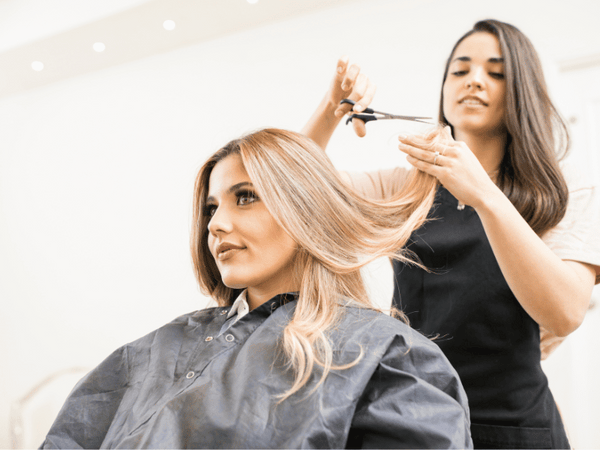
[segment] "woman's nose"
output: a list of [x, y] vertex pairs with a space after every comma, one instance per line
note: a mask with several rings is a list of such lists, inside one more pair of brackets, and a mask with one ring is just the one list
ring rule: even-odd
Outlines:
[[484, 85], [484, 77], [483, 79], [484, 72], [482, 68], [478, 68], [471, 70], [465, 80], [466, 84], [465, 84], [468, 89], [474, 88], [478, 89], [482, 89]]
[[232, 228], [232, 221], [229, 213], [226, 208], [222, 207], [217, 207], [212, 216], [208, 224], [208, 228], [209, 232], [215, 236], [221, 233], [227, 233], [231, 232]]

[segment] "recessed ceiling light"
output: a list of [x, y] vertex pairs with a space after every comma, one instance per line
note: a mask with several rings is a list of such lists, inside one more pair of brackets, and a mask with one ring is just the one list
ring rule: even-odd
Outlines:
[[106, 47], [104, 43], [100, 42], [97, 42], [93, 44], [93, 49], [97, 52], [102, 52], [104, 51]]
[[163, 23], [164, 30], [171, 31], [175, 28], [175, 22], [172, 20], [165, 20]]
[[259, 1], [257, 0], [248, 0], [246, 1], [250, 4], [255, 4]]
[[40, 71], [44, 69], [44, 65], [42, 62], [38, 61], [33, 61], [35, 62], [32, 62], [31, 66], [34, 71]]

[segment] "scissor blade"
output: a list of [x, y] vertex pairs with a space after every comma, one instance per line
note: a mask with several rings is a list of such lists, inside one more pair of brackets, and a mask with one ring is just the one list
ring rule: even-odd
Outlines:
[[382, 119], [393, 119], [404, 120], [415, 121], [426, 120], [430, 120], [433, 118], [429, 117], [409, 116], [399, 115], [395, 115], [391, 114], [381, 113], [384, 117], [379, 117], [380, 121]]

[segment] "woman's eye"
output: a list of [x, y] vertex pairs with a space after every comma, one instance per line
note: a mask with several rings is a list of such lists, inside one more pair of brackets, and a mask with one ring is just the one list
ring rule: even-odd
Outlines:
[[254, 202], [258, 199], [254, 193], [242, 193], [238, 195], [238, 205], [244, 206], [250, 204]]
[[210, 217], [212, 217], [214, 214], [217, 208], [215, 205], [207, 205], [205, 208], [204, 215]]
[[502, 73], [496, 73], [492, 72], [491, 74], [490, 72], [490, 76], [497, 79], [504, 79], [504, 74]]
[[465, 70], [461, 70], [463, 71], [457, 71], [451, 72], [452, 75], [457, 76], [462, 76], [466, 74], [468, 72]]
[[254, 192], [248, 191], [241, 191], [236, 194], [238, 199], [238, 205], [243, 206], [253, 203], [258, 200], [258, 198]]

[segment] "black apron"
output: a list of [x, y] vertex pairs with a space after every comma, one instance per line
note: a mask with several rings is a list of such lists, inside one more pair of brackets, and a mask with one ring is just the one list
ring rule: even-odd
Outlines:
[[408, 246], [432, 272], [394, 261], [395, 278], [394, 305], [406, 313], [412, 326], [436, 342], [456, 369], [467, 392], [471, 414], [471, 429], [475, 448], [569, 448], [565, 430], [541, 367], [539, 328], [537, 323], [525, 312], [511, 291], [502, 274], [478, 216], [472, 208], [457, 209], [458, 202], [445, 188], [440, 187], [429, 215], [430, 221], [412, 234]]

